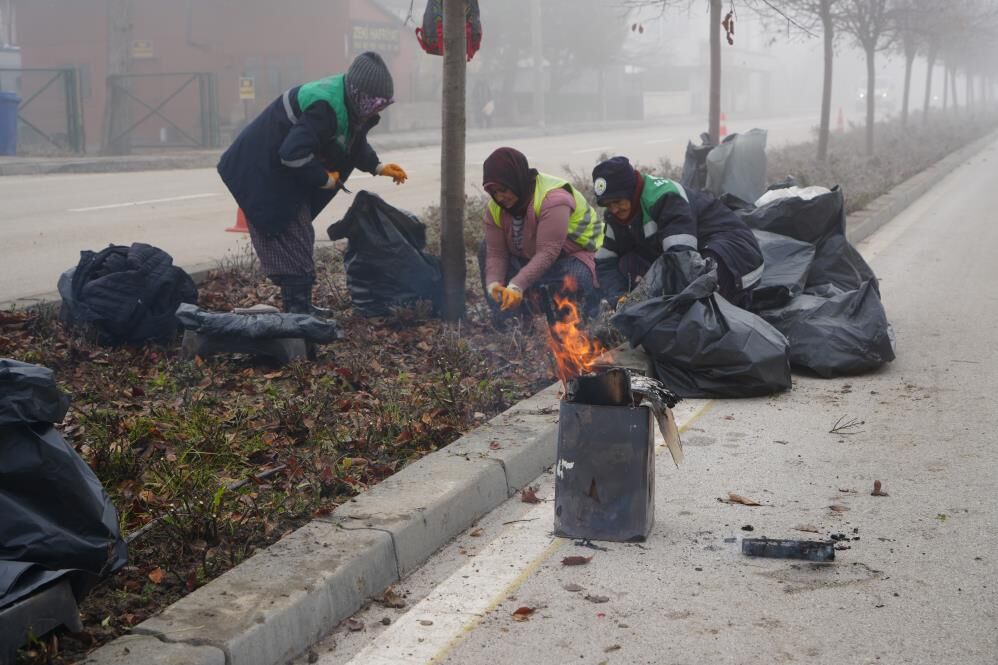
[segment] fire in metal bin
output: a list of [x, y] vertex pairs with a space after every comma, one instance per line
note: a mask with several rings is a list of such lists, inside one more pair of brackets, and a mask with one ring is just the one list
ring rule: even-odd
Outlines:
[[542, 304], [549, 321], [550, 336], [549, 344], [566, 391], [560, 405], [556, 466], [554, 532], [563, 537], [640, 543], [648, 537], [654, 522], [655, 459], [654, 430], [657, 421], [676, 465], [682, 460], [682, 449], [671, 409], [680, 399], [658, 382], [623, 368], [596, 364], [605, 361], [604, 350], [581, 330], [577, 308], [571, 300], [555, 295]]

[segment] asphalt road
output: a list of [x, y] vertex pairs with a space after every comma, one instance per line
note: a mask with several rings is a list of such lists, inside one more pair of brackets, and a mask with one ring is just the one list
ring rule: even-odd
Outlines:
[[[600, 543], [602, 552], [551, 537], [553, 476], [537, 479], [542, 504], [530, 505], [513, 498], [436, 555], [398, 587], [408, 606], [400, 611], [375, 604], [355, 616], [365, 627], [356, 633], [340, 627], [314, 650], [319, 663], [361, 665], [442, 663], [494, 665], [772, 663], [991, 665], [998, 652], [998, 556], [995, 552], [998, 412], [991, 405], [997, 388], [998, 264], [992, 259], [998, 236], [992, 213], [998, 206], [998, 142], [941, 181], [907, 211], [859, 246], [879, 275], [886, 309], [897, 333], [898, 360], [872, 375], [831, 380], [796, 377], [793, 391], [765, 399], [686, 401], [676, 409], [685, 444], [686, 464], [676, 470], [664, 448], [657, 451], [656, 525], [646, 544]], [[747, 558], [739, 552], [742, 537], [815, 539], [845, 534], [834, 564]], [[731, 491], [758, 501], [759, 508], [721, 502]], [[567, 555], [593, 556], [589, 565], [568, 567], [560, 562]], [[521, 606], [536, 609], [527, 621], [515, 621], [512, 614]], [[840, 434], [829, 432], [841, 417], [857, 424]], [[889, 496], [870, 496], [876, 479]]]
[[[0, 178], [0, 303], [54, 292], [59, 274], [78, 263], [80, 250], [98, 250], [110, 244], [149, 243], [168, 251], [179, 265], [189, 270], [215, 266], [222, 260], [248, 255], [246, 235], [223, 231], [235, 223], [236, 205], [213, 169], [68, 175], [12, 176]], [[538, 169], [561, 175], [566, 164], [589, 173], [600, 153], [625, 154], [644, 164], [656, 164], [663, 157], [679, 162], [687, 142], [703, 130], [699, 125], [664, 125], [656, 127], [517, 139], [512, 136], [507, 143], [521, 149]], [[440, 148], [436, 146], [381, 152], [381, 160], [401, 163], [411, 178], [405, 186], [394, 186], [390, 180], [359, 173], [347, 183], [351, 190], [367, 189], [382, 195], [394, 205], [417, 213], [440, 200]], [[770, 147], [809, 139], [813, 118], [780, 118], [727, 127], [731, 133], [761, 126], [769, 130]], [[481, 163], [501, 142], [491, 141], [468, 144], [466, 153], [468, 192], [481, 192]], [[342, 217], [353, 197], [340, 194], [315, 222], [317, 239], [326, 239], [326, 227]], [[370, 139], [377, 148], [377, 134]]]

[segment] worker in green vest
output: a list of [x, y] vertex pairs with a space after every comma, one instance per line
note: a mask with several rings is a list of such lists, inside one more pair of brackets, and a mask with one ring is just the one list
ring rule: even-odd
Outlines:
[[545, 286], [547, 291], [564, 293], [579, 304], [583, 316], [592, 316], [598, 308], [595, 252], [602, 246], [604, 230], [603, 221], [582, 195], [563, 179], [541, 173], [530, 167], [525, 156], [513, 148], [496, 149], [483, 164], [483, 187], [491, 197], [483, 218], [485, 234], [479, 253], [479, 266], [486, 297], [499, 321], [520, 309], [526, 293], [533, 287]]
[[221, 157], [217, 170], [245, 215], [252, 243], [265, 274], [281, 288], [284, 311], [320, 315], [329, 313], [312, 305], [312, 289], [315, 279], [313, 251], [315, 234], [312, 222], [345, 183], [354, 169], [392, 178], [397, 185], [405, 182], [408, 174], [397, 164], [383, 164], [367, 141], [367, 133], [380, 121], [380, 113], [394, 102], [393, 79], [380, 55], [366, 51], [355, 58], [345, 74], [328, 77], [291, 88], [271, 103], [236, 139]]

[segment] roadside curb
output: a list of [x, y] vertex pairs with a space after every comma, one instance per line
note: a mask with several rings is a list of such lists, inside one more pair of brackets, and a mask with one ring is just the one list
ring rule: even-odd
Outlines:
[[[218, 665], [277, 665], [299, 655], [376, 595], [420, 566], [437, 550], [554, 464], [560, 384], [554, 384], [520, 403], [447, 446], [410, 465], [335, 510], [330, 516], [316, 519], [134, 628], [132, 635], [121, 637], [90, 654], [87, 665], [111, 665], [140, 661], [147, 665]], [[847, 236], [854, 244], [866, 238], [907, 207], [945, 173], [978, 153], [998, 137], [998, 130], [958, 150], [847, 218]], [[157, 639], [141, 641], [141, 635]]]
[[872, 234], [901, 213], [946, 175], [998, 139], [998, 129], [961, 148], [942, 159], [938, 162], [910, 178], [876, 199], [864, 208], [848, 216], [846, 227], [846, 236], [851, 243], [857, 244]]

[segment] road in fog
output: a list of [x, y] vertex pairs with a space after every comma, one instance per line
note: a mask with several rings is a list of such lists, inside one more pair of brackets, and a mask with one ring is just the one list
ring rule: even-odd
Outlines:
[[[247, 236], [223, 231], [235, 221], [235, 204], [213, 169], [0, 177], [0, 201], [4, 201], [0, 224], [0, 262], [3, 266], [0, 302], [54, 292], [60, 272], [77, 264], [80, 250], [98, 250], [109, 244], [149, 243], [170, 252], [177, 264], [189, 270], [214, 266], [220, 259], [245, 250]], [[660, 158], [681, 161], [687, 140], [697, 138], [701, 125], [666, 125], [651, 127], [508, 140], [505, 144], [521, 149], [536, 168], [563, 176], [565, 164], [588, 173], [601, 153], [624, 154], [644, 164], [656, 165]], [[380, 152], [381, 160], [399, 162], [411, 176], [407, 185], [395, 187], [389, 179], [358, 173], [347, 184], [353, 192], [364, 188], [382, 195], [395, 206], [418, 212], [440, 200], [440, 146]], [[759, 125], [768, 129], [770, 147], [811, 138], [812, 117], [766, 119]], [[491, 140], [467, 145], [467, 180], [469, 193], [481, 192], [481, 164], [491, 151], [504, 143]], [[315, 223], [317, 238], [326, 239], [326, 226], [341, 218], [353, 197], [341, 193]], [[757, 125], [731, 123], [728, 131], [744, 131]], [[370, 139], [377, 149], [377, 132]]]
[[[998, 390], [995, 347], [998, 324], [998, 266], [992, 257], [998, 234], [992, 212], [998, 205], [998, 142], [934, 186], [904, 213], [858, 246], [880, 278], [884, 305], [897, 334], [897, 359], [873, 374], [827, 380], [795, 375], [793, 391], [757, 399], [685, 400], [675, 409], [685, 444], [685, 463], [677, 470], [663, 447], [657, 450], [654, 529], [645, 544], [599, 542], [600, 551], [552, 536], [554, 481], [550, 472], [535, 480], [542, 503], [531, 505], [515, 496], [468, 530], [395, 588], [408, 604], [398, 611], [373, 603], [356, 615], [366, 628], [354, 634], [342, 626], [315, 648], [320, 665], [523, 665], [818, 663], [822, 664], [993, 665], [998, 648], [998, 564], [991, 535], [998, 524], [998, 503], [994, 498], [998, 418], [988, 396]], [[833, 563], [751, 558], [739, 552], [742, 537], [823, 539], [841, 537]], [[759, 502], [758, 508], [721, 502], [731, 491]], [[593, 557], [587, 566], [563, 566], [560, 560], [571, 555]], [[862, 423], [839, 434], [829, 432], [840, 418]], [[536, 609], [526, 622], [513, 620], [520, 607]], [[888, 496], [870, 496], [877, 479]]]

